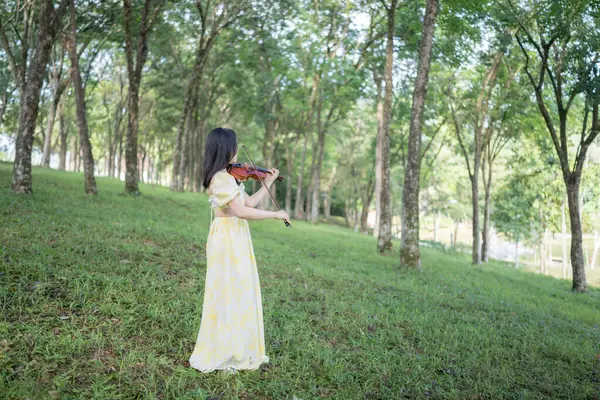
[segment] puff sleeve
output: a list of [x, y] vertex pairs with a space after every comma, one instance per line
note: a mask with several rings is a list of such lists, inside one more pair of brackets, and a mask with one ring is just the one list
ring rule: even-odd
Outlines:
[[240, 195], [240, 189], [236, 182], [234, 177], [225, 172], [219, 172], [213, 176], [210, 187], [211, 187], [212, 193], [209, 198], [211, 208], [223, 209], [228, 207], [228, 204], [238, 195]]

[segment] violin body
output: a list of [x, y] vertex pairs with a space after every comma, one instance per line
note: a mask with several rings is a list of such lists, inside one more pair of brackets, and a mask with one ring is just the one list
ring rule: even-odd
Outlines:
[[[265, 179], [272, 172], [268, 170], [257, 166], [256, 169], [249, 165], [245, 163], [233, 163], [228, 165], [227, 172], [234, 177], [237, 181], [245, 181], [249, 179], [259, 180], [260, 181]], [[283, 176], [279, 175], [277, 178], [278, 181], [283, 181]]]

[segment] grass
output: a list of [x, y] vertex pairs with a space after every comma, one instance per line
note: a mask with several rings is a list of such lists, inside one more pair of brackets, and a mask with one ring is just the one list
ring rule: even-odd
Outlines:
[[376, 255], [374, 238], [337, 226], [293, 221], [293, 229], [286, 229], [281, 221], [251, 221], [251, 228], [262, 287], [267, 352], [272, 362], [257, 371], [242, 371], [235, 375], [201, 374], [187, 365], [199, 329], [205, 269], [204, 248], [210, 216], [205, 195], [174, 192], [141, 184], [142, 197], [134, 198], [122, 195], [123, 183], [109, 178], [98, 178], [99, 197], [84, 196], [82, 175], [34, 168], [34, 195], [25, 198], [10, 193], [11, 165], [0, 162], [0, 298], [3, 317], [0, 323], [0, 392], [2, 398], [119, 399], [294, 399], [396, 399], [400, 398], [489, 399], [527, 399], [550, 398], [595, 399], [600, 398], [600, 293], [596, 288], [585, 294], [573, 294], [567, 281], [511, 269], [500, 263], [471, 267], [466, 255], [423, 249], [423, 273], [398, 269], [398, 242], [392, 255]]

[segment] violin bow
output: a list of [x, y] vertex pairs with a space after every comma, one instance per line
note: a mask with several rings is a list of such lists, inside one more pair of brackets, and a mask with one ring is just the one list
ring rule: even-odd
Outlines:
[[[266, 185], [263, 180], [260, 176], [257, 170], [256, 166], [246, 151], [245, 148], [244, 144], [240, 143], [240, 147], [241, 147], [246, 157], [247, 157], [251, 164], [256, 174], [267, 193], [278, 211], [280, 211], [280, 206], [279, 208], [278, 204], [272, 195], [269, 189]], [[284, 222], [286, 226], [291, 228], [291, 225], [288, 221], [284, 220]]]

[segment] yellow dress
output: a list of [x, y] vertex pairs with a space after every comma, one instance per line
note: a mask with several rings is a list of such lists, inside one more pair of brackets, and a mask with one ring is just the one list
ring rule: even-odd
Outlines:
[[[202, 372], [210, 372], [223, 369], [229, 370], [258, 369], [261, 364], [270, 362], [265, 351], [262, 302], [259, 278], [251, 237], [247, 220], [236, 217], [215, 217], [211, 222], [206, 248], [207, 254], [207, 266], [201, 323], [194, 350], [189, 359], [190, 366]], [[245, 192], [243, 182], [238, 186], [234, 178], [223, 169], [213, 176], [210, 186], [212, 194], [209, 198], [211, 209], [223, 209], [238, 195], [244, 200]]]

